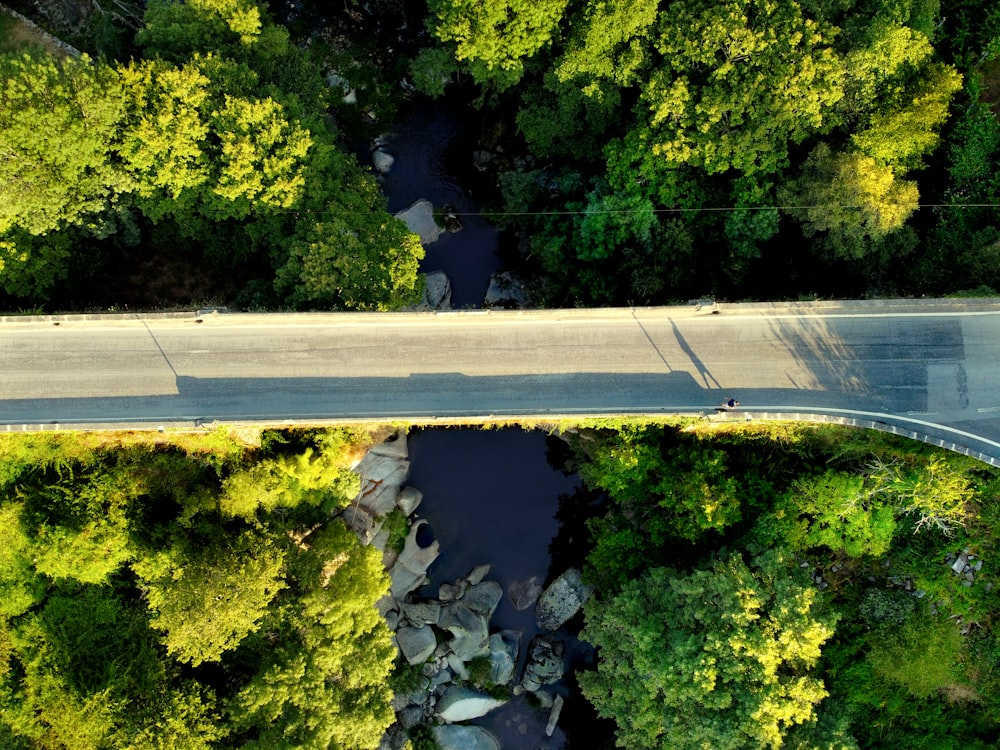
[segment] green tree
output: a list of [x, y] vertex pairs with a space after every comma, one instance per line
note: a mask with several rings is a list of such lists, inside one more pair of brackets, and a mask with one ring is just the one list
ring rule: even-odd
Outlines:
[[296, 607], [290, 608], [286, 639], [270, 650], [260, 673], [238, 695], [230, 708], [236, 724], [251, 733], [254, 739], [247, 747], [275, 749], [308, 748], [312, 750], [377, 748], [383, 733], [395, 717], [389, 704], [392, 696], [387, 681], [396, 654], [386, 624], [373, 605], [389, 588], [379, 551], [363, 545], [337, 520], [307, 536], [291, 564], [296, 587], [303, 591]]
[[771, 552], [749, 567], [738, 554], [720, 557], [688, 574], [665, 568], [653, 568], [643, 578], [630, 581], [618, 595], [609, 600], [595, 599], [586, 605], [586, 626], [580, 637], [598, 647], [598, 670], [580, 676], [581, 689], [602, 716], [616, 720], [618, 744], [637, 750], [645, 748], [710, 748], [723, 750], [750, 747], [780, 748], [791, 728], [816, 722], [816, 707], [827, 694], [821, 680], [809, 674], [819, 659], [822, 645], [833, 635], [833, 619], [820, 613], [817, 590], [798, 578], [799, 568], [779, 552]]
[[429, 0], [428, 5], [429, 28], [441, 42], [455, 44], [455, 59], [465, 63], [476, 82], [483, 85], [490, 84], [500, 91], [509, 88], [520, 80], [524, 71], [524, 61], [549, 44], [555, 34], [568, 0]]
[[563, 54], [556, 63], [554, 71], [560, 81], [573, 83], [589, 96], [602, 92], [600, 81], [609, 81], [620, 87], [635, 84], [650, 64], [653, 56], [651, 33], [660, 3], [650, 0], [631, 0], [612, 2], [601, 0], [588, 0], [571, 22], [571, 30], [565, 42]]
[[955, 623], [941, 614], [931, 615], [922, 612], [912, 615], [903, 626], [890, 625], [880, 628], [870, 639], [871, 646], [868, 657], [876, 673], [884, 679], [901, 685], [915, 698], [926, 698], [935, 692], [956, 682], [956, 676], [960, 670], [959, 661], [962, 648], [962, 638]]
[[892, 167], [881, 164], [871, 157], [860, 153], [837, 153], [821, 142], [811, 153], [803, 165], [798, 177], [779, 189], [779, 199], [785, 207], [785, 211], [801, 221], [804, 233], [810, 237], [825, 231], [829, 248], [837, 257], [858, 258], [871, 251], [873, 242], [884, 239], [892, 232], [901, 228], [917, 207], [919, 196], [916, 183], [898, 178]]
[[169, 654], [179, 660], [196, 666], [204, 662], [218, 661], [223, 653], [234, 648], [249, 634], [255, 630], [273, 598], [284, 586], [284, 553], [271, 541], [251, 532], [245, 532], [239, 537], [195, 550], [177, 543], [169, 549], [136, 561], [132, 567], [142, 580], [149, 609], [153, 616], [149, 626], [163, 632], [163, 641]]
[[147, 56], [157, 57], [180, 64], [196, 53], [212, 51], [233, 53], [256, 44], [260, 39], [263, 23], [259, 6], [254, 0], [190, 0], [183, 2], [176, 0], [151, 0], [147, 3], [143, 19], [143, 27], [136, 35], [136, 42], [145, 49]]
[[789, 147], [831, 126], [834, 105], [843, 97], [843, 64], [830, 45], [834, 30], [826, 24], [807, 18], [796, 2], [773, 3], [750, 0], [727, 0], [722, 4], [705, 0], [683, 0], [671, 3], [661, 15], [657, 48], [663, 56], [663, 65], [653, 73], [641, 95], [649, 117], [640, 127], [645, 145], [669, 167], [688, 163], [711, 174], [735, 170], [747, 175], [776, 173], [787, 164]]
[[77, 227], [101, 236], [104, 226], [101, 217], [131, 185], [114, 156], [113, 148], [123, 117], [123, 96], [118, 75], [108, 66], [85, 58], [60, 61], [38, 52], [32, 55], [0, 55], [0, 152], [5, 155], [0, 161], [0, 285], [14, 295], [44, 297], [54, 284], [66, 276], [69, 251], [65, 244], [48, 236], [68, 227]]

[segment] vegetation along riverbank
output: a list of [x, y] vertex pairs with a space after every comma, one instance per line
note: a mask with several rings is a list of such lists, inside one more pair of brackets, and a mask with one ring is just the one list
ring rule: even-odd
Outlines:
[[[1000, 481], [995, 470], [973, 460], [890, 435], [829, 425], [641, 423], [563, 425], [561, 460], [584, 479], [588, 491], [563, 501], [560, 520], [588, 531], [573, 538], [591, 590], [581, 638], [598, 648], [596, 669], [575, 676], [600, 715], [614, 720], [619, 745], [630, 748], [727, 747], [990, 747], [998, 740], [997, 682], [1000, 677], [995, 566]], [[337, 515], [357, 497], [361, 479], [349, 469], [384, 435], [358, 428], [191, 434], [38, 433], [0, 438], [3, 488], [0, 557], [3, 745], [16, 748], [308, 747], [376, 748], [394, 720], [393, 689], [410, 690], [413, 670], [398, 654], [375, 603], [390, 590], [380, 551], [362, 544]]]

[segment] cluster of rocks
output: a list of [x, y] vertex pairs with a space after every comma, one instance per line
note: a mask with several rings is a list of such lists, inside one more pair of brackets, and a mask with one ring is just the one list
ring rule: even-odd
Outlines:
[[[954, 575], [958, 576], [964, 586], [971, 587], [975, 581], [983, 566], [983, 560], [978, 558], [975, 554], [971, 553], [970, 548], [966, 548], [958, 553], [946, 553], [944, 561], [950, 567]], [[992, 586], [987, 584], [989, 590]]]
[[[418, 590], [428, 583], [427, 571], [439, 554], [439, 544], [425, 518], [412, 520], [401, 553], [388, 547], [385, 517], [395, 509], [411, 517], [422, 501], [422, 492], [407, 484], [409, 465], [406, 436], [401, 434], [371, 449], [353, 469], [361, 478], [359, 497], [341, 516], [362, 542], [382, 550], [384, 563], [390, 575], [390, 593], [376, 604], [393, 633], [401, 659], [420, 671], [420, 685], [410, 693], [394, 696], [397, 721], [383, 739], [383, 750], [397, 750], [405, 744], [408, 730], [418, 725], [429, 725], [442, 749], [500, 750], [496, 738], [482, 728], [458, 724], [478, 718], [505, 704], [510, 696], [529, 692], [535, 694], [540, 704], [550, 709], [547, 733], [553, 733], [562, 705], [562, 697], [543, 689], [559, 681], [565, 673], [564, 644], [555, 632], [579, 611], [591, 593], [576, 569], [567, 570], [543, 590], [534, 578], [510, 584], [506, 592], [512, 604], [521, 611], [534, 605], [537, 624], [542, 633], [528, 643], [523, 675], [516, 679], [523, 638], [520, 631], [494, 629], [490, 622], [505, 593], [500, 583], [488, 579], [490, 565], [476, 565], [463, 579], [439, 585], [436, 597], [420, 596]], [[480, 685], [475, 685], [469, 668], [473, 666]]]

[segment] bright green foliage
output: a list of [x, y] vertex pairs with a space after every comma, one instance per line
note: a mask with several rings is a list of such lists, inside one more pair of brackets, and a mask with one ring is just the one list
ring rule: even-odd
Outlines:
[[901, 627], [890, 625], [882, 628], [872, 637], [869, 658], [877, 674], [886, 679], [900, 684], [911, 694], [918, 698], [926, 698], [936, 691], [954, 683], [962, 644], [957, 625], [942, 614], [932, 615], [921, 613], [913, 616]]
[[130, 501], [136, 492], [135, 483], [125, 473], [113, 471], [91, 473], [86, 482], [72, 486], [68, 481], [53, 485], [29, 496], [21, 522], [29, 525], [34, 540], [33, 563], [38, 572], [56, 579], [71, 579], [84, 583], [103, 583], [134, 555], [126, 515]]
[[606, 519], [593, 520], [590, 527], [594, 538], [594, 547], [588, 556], [588, 576], [612, 592], [647, 568], [653, 560], [662, 559], [678, 540], [698, 541], [710, 530], [719, 531], [741, 519], [741, 510], [734, 479], [726, 473], [726, 453], [697, 444], [683, 444], [671, 447], [660, 443], [661, 431], [654, 429], [622, 430], [617, 436], [606, 436], [596, 448], [589, 449], [589, 462], [581, 467], [581, 475], [590, 487], [606, 490], [616, 505]]
[[598, 671], [581, 675], [582, 690], [602, 716], [616, 719], [618, 744], [636, 750], [651, 748], [678, 750], [709, 747], [720, 750], [754, 747], [780, 748], [790, 727], [815, 722], [817, 704], [827, 695], [822, 682], [808, 673], [819, 660], [821, 646], [833, 633], [833, 620], [818, 613], [816, 590], [797, 580], [794, 562], [772, 552], [749, 567], [738, 554], [720, 557], [688, 574], [664, 568], [652, 568], [642, 580], [632, 580], [613, 600], [592, 600], [586, 607], [587, 625], [580, 637], [599, 647]]
[[363, 546], [338, 520], [307, 537], [297, 559], [291, 562], [303, 592], [300, 608], [290, 614], [293, 636], [275, 646], [258, 676], [238, 695], [231, 709], [237, 724], [252, 730], [257, 739], [248, 747], [275, 750], [377, 747], [383, 733], [394, 718], [387, 681], [395, 655], [386, 624], [372, 604], [386, 592], [389, 584], [377, 549]]
[[133, 567], [147, 589], [147, 603], [153, 616], [149, 626], [164, 632], [163, 641], [169, 654], [179, 660], [196, 666], [204, 662], [219, 660], [223, 653], [236, 647], [244, 637], [254, 631], [272, 599], [283, 587], [284, 553], [265, 538], [247, 531], [237, 539], [197, 550], [190, 550], [178, 545], [134, 563]]
[[7, 502], [0, 506], [0, 619], [18, 616], [40, 601], [44, 595], [45, 583], [43, 579], [35, 574], [32, 568], [32, 543], [22, 524], [23, 503]]
[[130, 729], [120, 735], [119, 746], [127, 750], [211, 750], [230, 733], [214, 708], [215, 699], [210, 691], [200, 689], [195, 685], [184, 685], [180, 689], [167, 691], [154, 700], [149, 716], [134, 729]]
[[503, 90], [517, 83], [523, 75], [524, 61], [549, 44], [557, 29], [557, 25], [567, 4], [567, 0], [429, 0], [428, 7], [431, 29], [438, 40], [455, 44], [455, 59], [466, 63], [476, 82]]
[[111, 147], [123, 115], [121, 86], [117, 76], [107, 67], [85, 59], [68, 59], [58, 64], [53, 57], [0, 55], [0, 149], [5, 154], [0, 164], [0, 235], [18, 227], [33, 235], [42, 235], [69, 224], [84, 224], [106, 208], [121, 186], [122, 178], [111, 156]]
[[301, 454], [262, 461], [251, 468], [235, 472], [224, 480], [220, 501], [220, 511], [227, 516], [239, 516], [252, 520], [260, 509], [269, 512], [279, 508], [291, 508], [301, 504], [323, 506], [327, 512], [344, 507], [357, 496], [360, 489], [360, 478], [348, 469], [343, 456], [331, 449], [316, 451], [310, 448]]
[[723, 4], [701, 0], [683, 0], [671, 3], [660, 19], [661, 35], [656, 46], [664, 58], [663, 67], [652, 75], [642, 96], [649, 113], [647, 143], [668, 165], [691, 164], [713, 174], [735, 169], [745, 174], [772, 173], [786, 165], [789, 146], [826, 127], [833, 106], [843, 97], [843, 65], [829, 45], [832, 29], [803, 15], [797, 2], [773, 3], [754, 0], [728, 0]]
[[606, 140], [606, 133], [620, 115], [621, 95], [615, 87], [598, 82], [590, 85], [586, 93], [576, 86], [560, 83], [555, 74], [545, 75], [544, 86], [527, 91], [523, 97], [524, 107], [517, 112], [517, 124], [535, 155], [540, 157], [563, 156], [578, 158], [587, 154], [601, 153]]
[[820, 546], [855, 557], [866, 555], [880, 557], [888, 551], [896, 527], [895, 508], [876, 492], [865, 486], [865, 477], [836, 471], [829, 471], [821, 475], [803, 478], [795, 482], [791, 491], [775, 511], [775, 518], [788, 524], [781, 537], [800, 551]]
[[137, 41], [149, 55], [180, 63], [196, 53], [210, 51], [238, 51], [240, 47], [249, 47], [257, 42], [262, 30], [262, 21], [259, 8], [253, 0], [149, 0], [144, 15], [144, 26], [137, 35]]
[[871, 468], [871, 479], [876, 485], [877, 490], [889, 493], [903, 514], [916, 516], [916, 529], [934, 528], [950, 536], [959, 527], [964, 527], [971, 517], [970, 505], [974, 492], [972, 484], [964, 472], [957, 470], [938, 455], [913, 468], [900, 463], [874, 462]]
[[[128, 111], [130, 122], [124, 134], [121, 155], [137, 180], [137, 192], [142, 199], [157, 196], [173, 201], [179, 200], [184, 192], [197, 189], [209, 179], [209, 156], [205, 151], [207, 138], [210, 131], [205, 112], [209, 101], [208, 80], [193, 63], [178, 68], [159, 62], [145, 62], [120, 69], [124, 90], [129, 98]], [[151, 200], [152, 218], [158, 219], [157, 202]]]
[[802, 167], [798, 178], [788, 183], [779, 193], [784, 209], [801, 221], [807, 237], [826, 231], [831, 252], [840, 257], [862, 257], [870, 250], [872, 241], [882, 239], [902, 226], [917, 207], [919, 197], [916, 183], [899, 179], [891, 167], [879, 163], [873, 158], [860, 153], [835, 153], [826, 144], [821, 143], [812, 152]]
[[0, 55], [0, 194], [0, 287], [13, 294], [45, 296], [49, 289], [66, 274], [65, 261], [70, 249], [50, 233], [76, 226], [99, 236], [102, 232], [100, 215], [110, 208], [130, 183], [115, 161], [112, 150], [123, 115], [121, 87], [115, 72], [86, 58], [59, 62], [41, 53], [33, 56]]
[[892, 24], [879, 20], [869, 27], [863, 44], [847, 53], [845, 57], [845, 97], [839, 107], [850, 120], [868, 112], [887, 96], [895, 99], [900, 96], [908, 79], [912, 79], [912, 71], [927, 61], [934, 51], [927, 36], [904, 25]]
[[659, 3], [649, 0], [588, 0], [578, 18], [573, 21], [571, 33], [565, 44], [565, 52], [556, 65], [555, 73], [560, 81], [577, 84], [588, 97], [601, 91], [598, 82], [604, 80], [612, 82], [618, 86], [626, 86], [635, 83], [650, 61], [649, 37], [651, 28], [656, 20]]
[[954, 93], [962, 88], [962, 77], [950, 66], [936, 64], [930, 66], [914, 91], [909, 92], [898, 109], [883, 110], [874, 115], [866, 128], [852, 136], [852, 142], [859, 151], [875, 159], [878, 163], [898, 168], [915, 168], [920, 166], [921, 158], [936, 147], [939, 139], [938, 131], [948, 116], [949, 104]]

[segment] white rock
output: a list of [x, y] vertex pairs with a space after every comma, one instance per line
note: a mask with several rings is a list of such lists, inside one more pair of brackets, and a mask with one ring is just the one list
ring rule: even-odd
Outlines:
[[418, 664], [427, 660], [433, 653], [437, 645], [436, 639], [431, 627], [417, 627], [405, 626], [396, 631], [396, 640], [401, 652], [410, 664]]
[[382, 174], [388, 173], [391, 169], [395, 161], [393, 156], [380, 148], [372, 151], [372, 162], [378, 172]]
[[500, 742], [493, 735], [483, 728], [475, 726], [445, 725], [433, 727], [434, 736], [441, 750], [501, 750]]
[[446, 689], [436, 706], [436, 712], [441, 719], [450, 723], [460, 722], [482, 717], [507, 701], [497, 699], [485, 693], [462, 686], [453, 685]]
[[426, 199], [419, 199], [406, 209], [395, 214], [395, 218], [402, 220], [410, 232], [419, 236], [422, 245], [426, 245], [435, 242], [444, 230], [437, 224], [434, 215], [434, 205]]
[[420, 490], [411, 486], [409, 486], [402, 489], [396, 499], [396, 503], [398, 508], [404, 515], [408, 516], [412, 514], [421, 503], [423, 496]]

